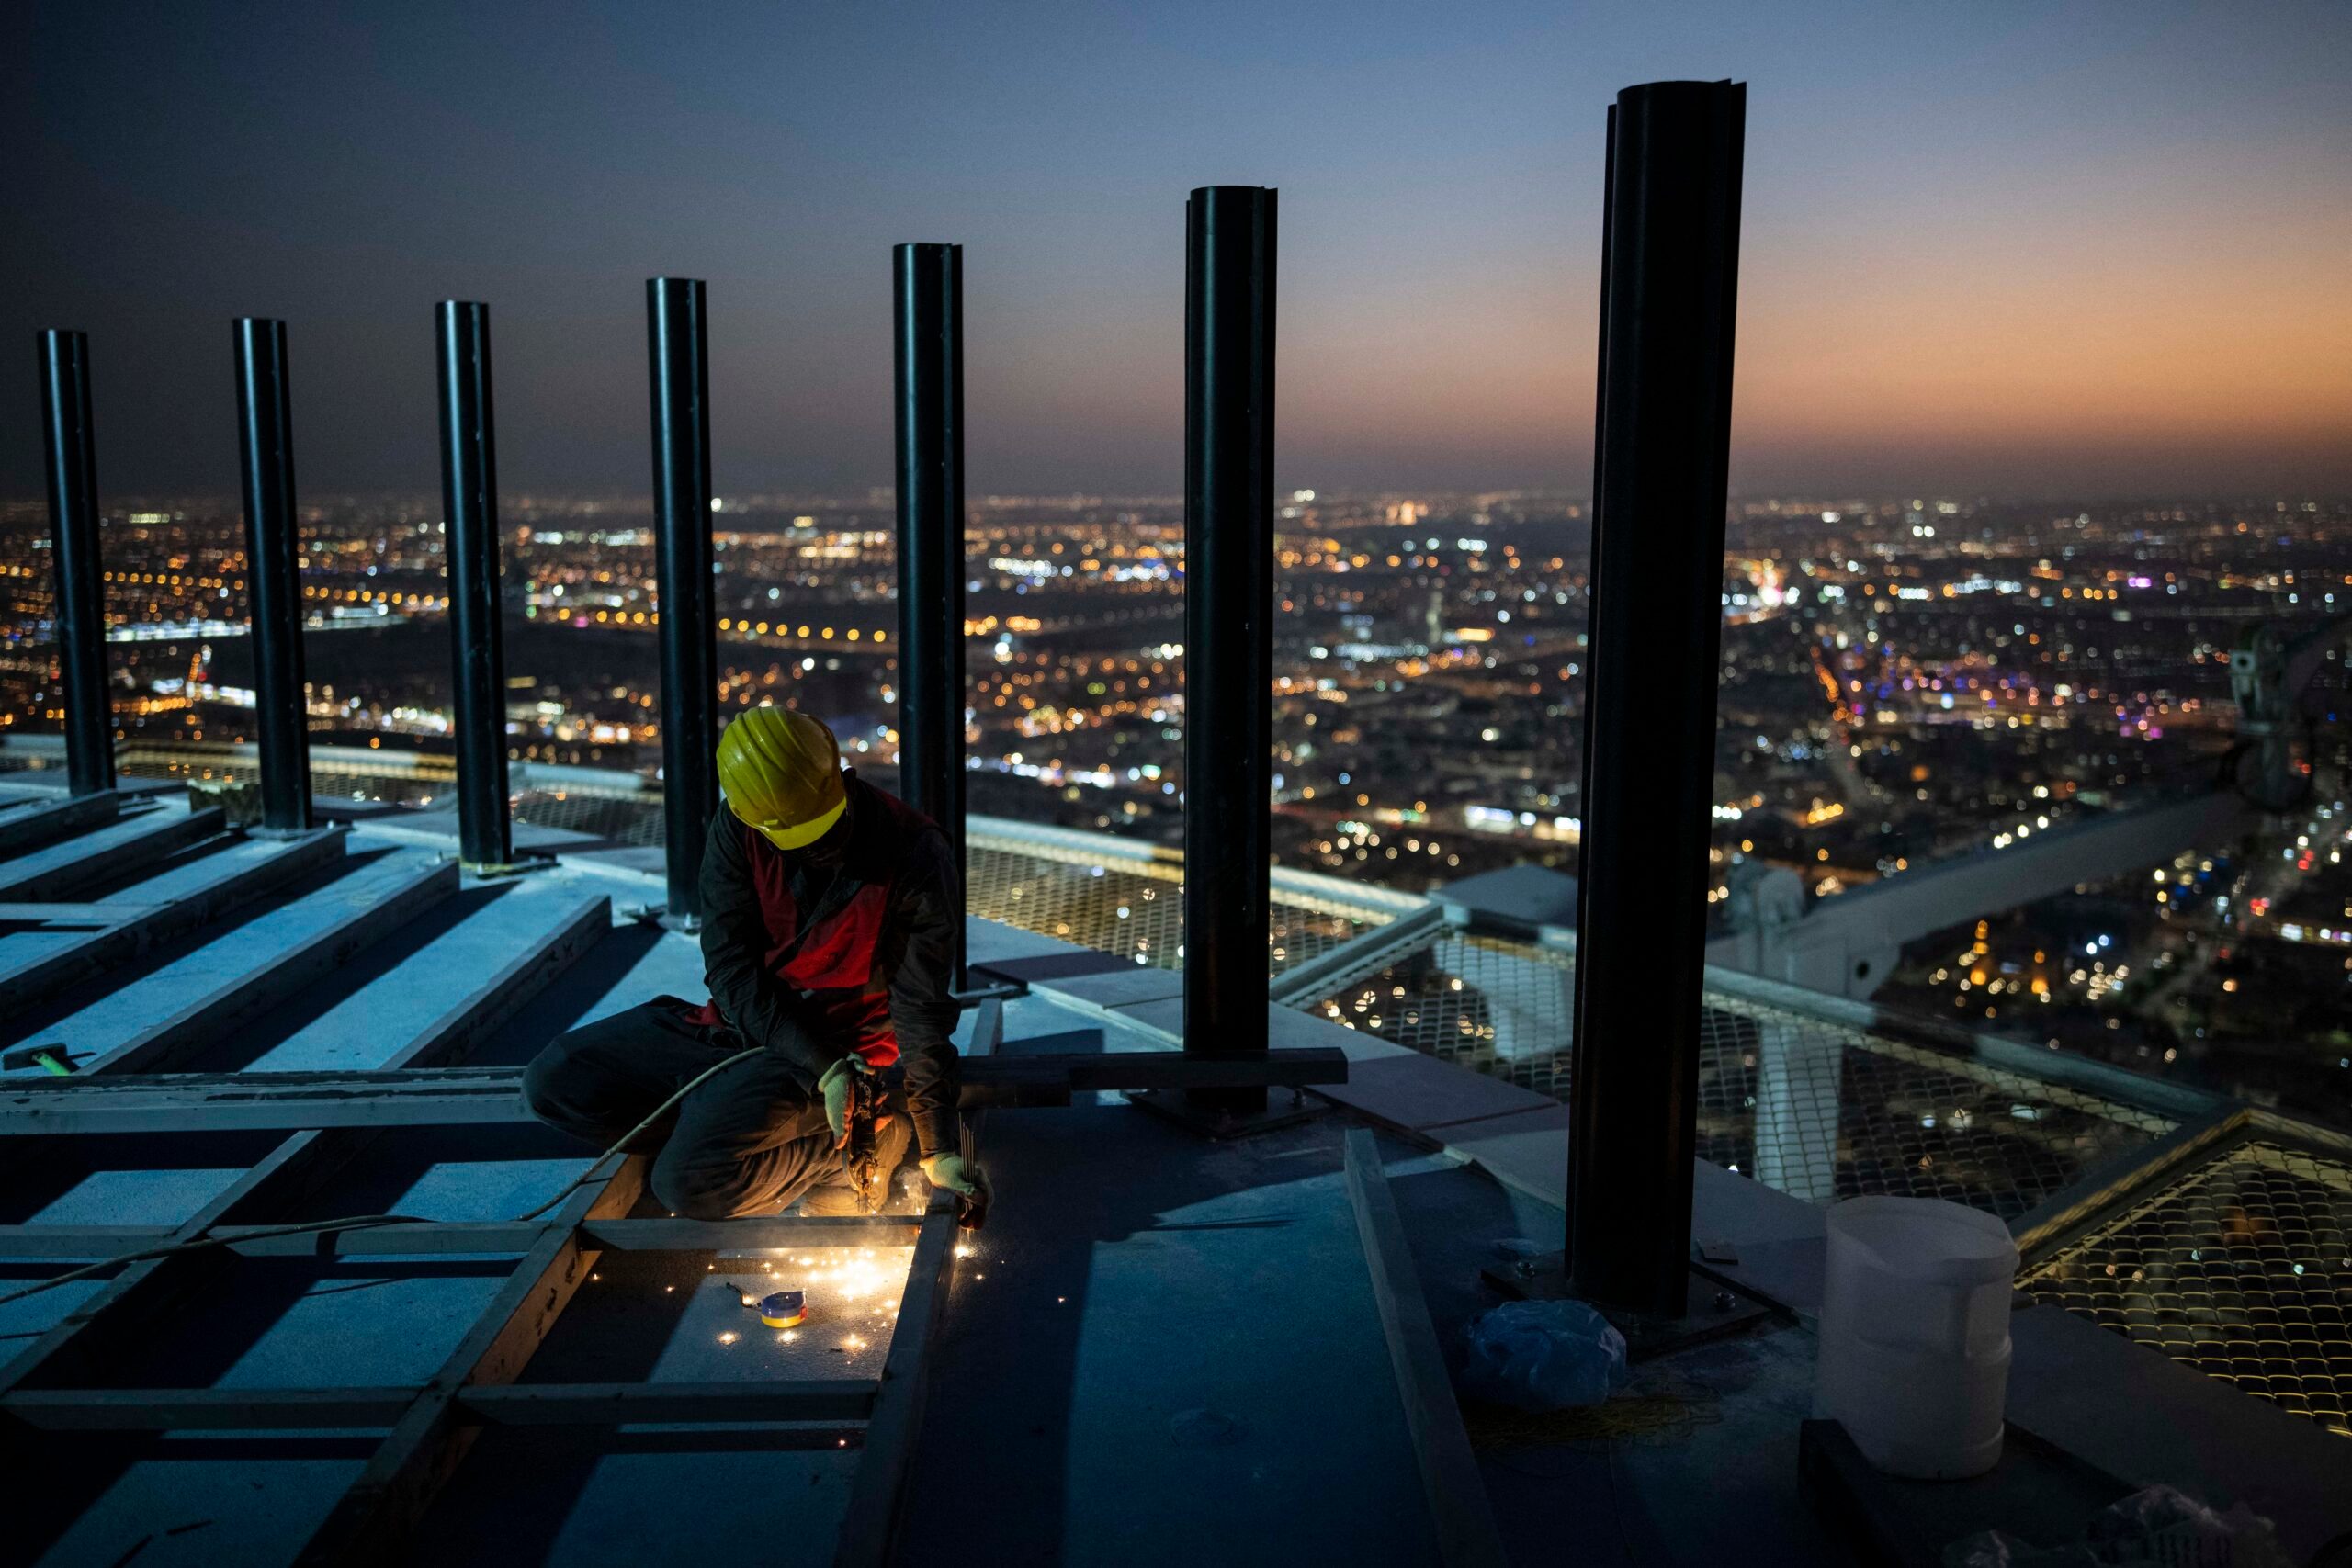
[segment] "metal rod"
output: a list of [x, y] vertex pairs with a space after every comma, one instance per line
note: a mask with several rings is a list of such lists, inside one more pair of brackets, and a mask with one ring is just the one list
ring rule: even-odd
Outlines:
[[1575, 1291], [1605, 1305], [1679, 1317], [1686, 1309], [1719, 649], [1745, 99], [1743, 84], [1666, 82], [1625, 89], [1611, 115], [1589, 649], [1583, 751], [1583, 821], [1567, 1221], [1567, 1257]]
[[[1187, 207], [1186, 400], [1184, 1050], [1196, 1056], [1262, 1056], [1268, 1043], [1267, 952], [1270, 910], [1271, 668], [1276, 231], [1276, 191], [1258, 186], [1211, 186], [1193, 190]], [[1196, 1108], [1245, 1113], [1264, 1108], [1264, 1089], [1194, 1091]]]
[[489, 307], [483, 302], [450, 300], [436, 305], [435, 315], [443, 495], [452, 628], [460, 859], [469, 866], [500, 867], [512, 863], [500, 553]]
[[285, 325], [277, 320], [242, 318], [233, 324], [239, 427], [239, 458], [243, 497], [249, 618], [252, 634], [263, 827], [273, 831], [301, 831], [311, 827], [311, 792], [302, 638], [300, 545], [290, 423], [290, 393]]
[[51, 531], [54, 632], [62, 674], [69, 789], [74, 795], [95, 794], [114, 787], [113, 728], [109, 699], [87, 337], [78, 331], [47, 330], [40, 334], [45, 466]]
[[705, 284], [695, 279], [653, 278], [647, 283], [654, 501], [662, 663], [662, 713], [668, 913], [674, 920], [692, 925], [699, 916], [696, 886], [706, 832], [718, 799], [716, 768], [718, 670], [712, 602], [711, 495]]
[[[900, 795], [944, 830], [960, 876], [964, 857], [966, 795], [964, 760], [965, 689], [964, 434], [961, 246], [943, 243], [909, 243], [894, 250], [895, 384], [898, 475], [899, 717]], [[959, 991], [967, 986], [963, 924], [958, 919], [952, 986]]]

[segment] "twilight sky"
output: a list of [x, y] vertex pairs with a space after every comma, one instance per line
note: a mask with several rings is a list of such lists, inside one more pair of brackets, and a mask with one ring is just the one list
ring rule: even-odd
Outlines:
[[1171, 0], [1163, 4], [785, 0], [629, 6], [79, 3], [8, 6], [0, 43], [0, 497], [40, 494], [34, 330], [78, 326], [93, 335], [101, 496], [234, 488], [230, 319], [265, 313], [288, 320], [302, 492], [435, 489], [430, 308], [452, 295], [492, 302], [503, 491], [643, 491], [648, 471], [642, 279], [662, 271], [709, 279], [718, 489], [857, 491], [889, 480], [888, 249], [904, 239], [965, 243], [972, 493], [1171, 492], [1181, 486], [1182, 198], [1201, 183], [1281, 186], [1280, 482], [1342, 489], [1589, 484], [1604, 107], [1623, 85], [1734, 75], [1750, 84], [1733, 484], [1745, 494], [1880, 489], [1962, 494], [2340, 493], [2352, 489], [2352, 6], [2318, 4], [1487, 4], [1477, 0]]

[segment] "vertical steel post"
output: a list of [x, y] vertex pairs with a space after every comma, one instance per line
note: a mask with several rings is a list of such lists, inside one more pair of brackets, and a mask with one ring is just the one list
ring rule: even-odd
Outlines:
[[249, 614], [254, 664], [263, 829], [277, 832], [297, 832], [311, 827], [311, 790], [303, 657], [299, 529], [290, 425], [290, 392], [285, 324], [277, 320], [243, 318], [232, 323]]
[[1627, 88], [1611, 112], [1604, 243], [1600, 392], [1582, 785], [1583, 825], [1568, 1188], [1567, 1258], [1572, 1289], [1601, 1304], [1677, 1317], [1686, 1311], [1731, 404], [1745, 90], [1737, 84], [1668, 82]]
[[69, 789], [74, 795], [103, 792], [115, 786], [112, 716], [109, 698], [87, 338], [81, 332], [49, 330], [40, 335], [45, 467], [51, 530], [53, 597], [52, 626], [61, 668]]
[[[1270, 880], [1272, 609], [1273, 566], [1273, 405], [1275, 358], [1276, 191], [1258, 186], [1211, 186], [1193, 190], [1187, 207], [1186, 381], [1184, 912], [1184, 1050], [1202, 1057], [1261, 1057], [1267, 1050]], [[1195, 1091], [1188, 1100], [1197, 1109], [1247, 1113], [1264, 1110], [1266, 1093], [1261, 1089]]]
[[712, 602], [711, 493], [705, 284], [699, 279], [653, 278], [647, 283], [653, 476], [662, 667], [662, 713], [668, 914], [689, 925], [699, 919], [696, 886], [706, 832], [718, 799], [716, 768], [718, 670]]
[[449, 300], [435, 306], [435, 333], [443, 496], [453, 651], [460, 861], [476, 867], [503, 867], [513, 862], [503, 642], [503, 611], [489, 307], [482, 302]]
[[[966, 808], [964, 627], [966, 592], [961, 246], [943, 243], [908, 243], [895, 247], [893, 276], [898, 488], [897, 536], [899, 610], [898, 716], [901, 796], [945, 831], [959, 876], [963, 866]], [[958, 920], [953, 981], [956, 990], [965, 987], [963, 928]]]

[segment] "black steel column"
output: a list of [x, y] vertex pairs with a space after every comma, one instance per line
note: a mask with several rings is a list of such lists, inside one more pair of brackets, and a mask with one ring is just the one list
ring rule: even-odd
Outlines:
[[53, 594], [52, 626], [61, 666], [69, 788], [74, 795], [103, 792], [115, 786], [112, 718], [108, 688], [87, 339], [81, 332], [49, 330], [40, 334], [45, 465], [51, 527]]
[[233, 323], [249, 616], [254, 660], [263, 828], [276, 831], [299, 831], [311, 827], [311, 790], [303, 660], [300, 553], [290, 423], [290, 392], [284, 322], [246, 317]]
[[[911, 243], [895, 247], [893, 277], [898, 487], [897, 546], [899, 609], [898, 694], [901, 795], [946, 832], [960, 875], [966, 816], [964, 624], [965, 602], [961, 246]], [[965, 986], [963, 928], [958, 920], [953, 986]]]
[[1612, 110], [1605, 215], [1600, 391], [1581, 806], [1582, 852], [1568, 1183], [1568, 1262], [1573, 1290], [1602, 1304], [1679, 1317], [1686, 1307], [1720, 633], [1745, 95], [1743, 84], [1673, 82], [1629, 87]]
[[[1262, 1056], [1267, 1048], [1271, 753], [1271, 642], [1274, 548], [1272, 485], [1277, 192], [1262, 187], [1213, 186], [1193, 190], [1187, 208], [1186, 401], [1184, 1050], [1193, 1056]], [[1263, 1088], [1194, 1092], [1193, 1105], [1244, 1113], [1264, 1109]]]
[[668, 914], [683, 921], [699, 917], [696, 886], [706, 831], [718, 800], [716, 768], [718, 669], [712, 603], [711, 494], [705, 284], [695, 279], [653, 278], [648, 284], [653, 478], [662, 662], [662, 711]]
[[446, 544], [454, 654], [455, 735], [458, 762], [458, 804], [461, 862], [478, 867], [505, 866], [513, 861], [503, 644], [503, 605], [495, 461], [492, 365], [488, 306], [481, 302], [450, 300], [435, 307], [435, 330]]

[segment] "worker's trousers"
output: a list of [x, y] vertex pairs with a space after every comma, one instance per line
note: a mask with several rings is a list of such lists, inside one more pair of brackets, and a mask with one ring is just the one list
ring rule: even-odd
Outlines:
[[[697, 1087], [636, 1141], [631, 1152], [656, 1154], [650, 1175], [650, 1190], [663, 1208], [682, 1217], [714, 1219], [775, 1211], [845, 1167], [826, 1123], [821, 1102], [783, 1057], [763, 1051], [726, 1067]], [[544, 1048], [525, 1071], [524, 1092], [527, 1107], [539, 1120], [607, 1148], [695, 1076], [747, 1047], [744, 1038], [729, 1027], [702, 1027], [690, 1021], [695, 1009], [679, 998], [665, 997], [564, 1033]]]

